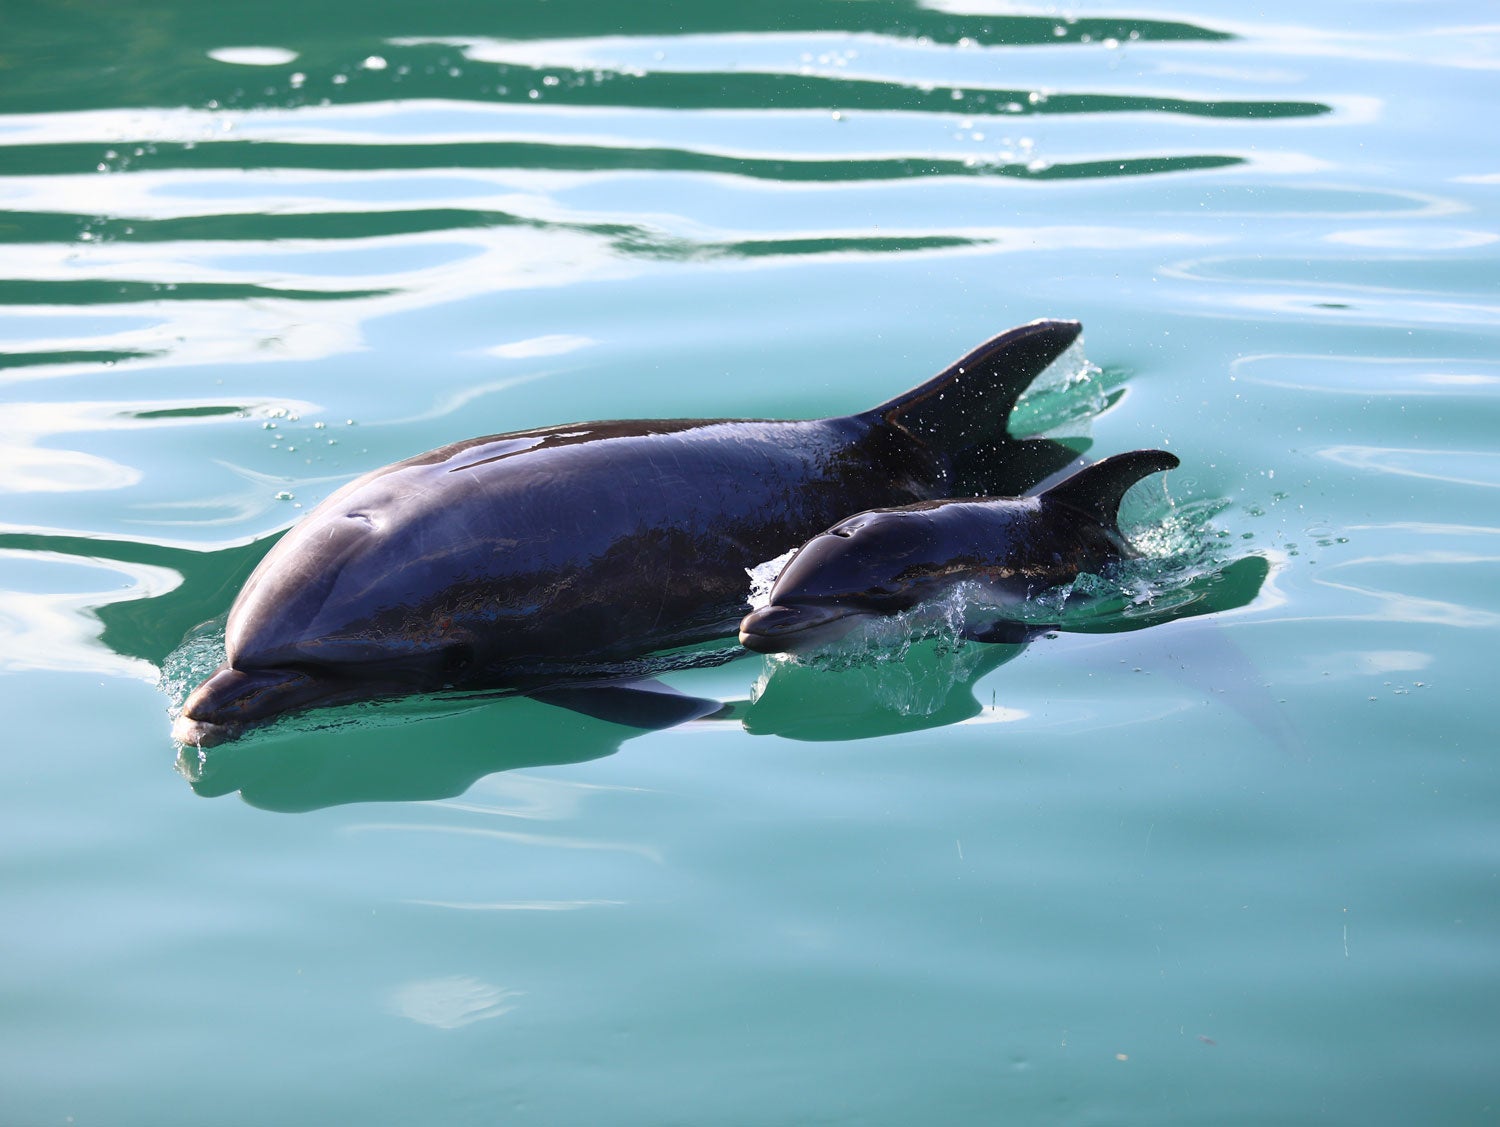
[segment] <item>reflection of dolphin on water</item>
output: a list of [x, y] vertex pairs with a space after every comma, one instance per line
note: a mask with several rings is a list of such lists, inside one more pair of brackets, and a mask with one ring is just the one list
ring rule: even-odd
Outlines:
[[[611, 755], [640, 733], [636, 716], [629, 728], [572, 710], [545, 707], [523, 697], [490, 700], [464, 695], [455, 698], [419, 697], [387, 704], [361, 718], [355, 710], [336, 710], [332, 727], [309, 717], [279, 727], [269, 740], [182, 751], [178, 766], [201, 796], [239, 792], [248, 803], [268, 809], [293, 811], [357, 802], [439, 799], [463, 793], [479, 778], [498, 771], [538, 769]], [[1025, 650], [1011, 645], [970, 646], [961, 655], [928, 646], [913, 649], [898, 666], [831, 671], [773, 659], [754, 700], [706, 701], [684, 696], [679, 704], [712, 704], [713, 717], [698, 723], [741, 725], [750, 734], [814, 741], [874, 738], [965, 722], [982, 714], [993, 693], [976, 698], [979, 680]], [[1090, 618], [1089, 632], [1126, 631], [1244, 607], [1255, 598], [1269, 572], [1266, 559], [1254, 555], [1195, 579], [1168, 608], [1150, 616]], [[1195, 631], [1194, 660], [1182, 669], [1174, 659], [1159, 667], [1259, 723], [1266, 709], [1257, 674], [1233, 643], [1216, 629]], [[426, 726], [422, 742], [432, 752], [414, 756], [410, 723], [419, 720]], [[1186, 622], [1163, 644], [1174, 655], [1187, 643]], [[663, 714], [656, 723], [666, 727], [676, 720]]]
[[1163, 451], [1147, 450], [1118, 455], [1090, 465], [1034, 497], [929, 501], [861, 513], [843, 520], [807, 542], [785, 566], [771, 590], [769, 604], [749, 614], [740, 625], [740, 640], [747, 648], [767, 653], [816, 648], [845, 634], [863, 619], [898, 614], [935, 599], [963, 584], [976, 589], [963, 635], [974, 640], [1018, 643], [1037, 631], [1034, 624], [1008, 616], [1006, 611], [1043, 592], [1136, 554], [1118, 528], [1118, 509], [1127, 490], [1148, 475], [1178, 466], [1178, 458]]
[[327, 704], [446, 688], [530, 687], [616, 675], [621, 662], [733, 633], [746, 608], [744, 571], [852, 512], [934, 498], [1021, 492], [1072, 461], [1075, 451], [1052, 440], [1011, 438], [1006, 420], [1021, 393], [1079, 334], [1076, 322], [1038, 321], [999, 336], [914, 390], [861, 414], [811, 421], [684, 420], [584, 423], [494, 436], [453, 444], [373, 472], [334, 493], [282, 539], [249, 578], [229, 614], [225, 663], [187, 699], [173, 733], [180, 742], [209, 747], [289, 712]]

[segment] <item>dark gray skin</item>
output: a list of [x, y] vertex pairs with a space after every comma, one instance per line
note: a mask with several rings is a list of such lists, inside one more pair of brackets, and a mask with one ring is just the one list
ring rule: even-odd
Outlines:
[[1005, 424], [1018, 396], [1082, 331], [1076, 322], [1037, 321], [996, 337], [921, 386], [864, 414], [810, 421], [680, 420], [583, 423], [480, 438], [443, 447], [372, 472], [337, 491], [293, 527], [253, 572], [230, 610], [225, 663], [188, 698], [172, 733], [179, 742], [211, 747], [286, 713], [326, 704], [447, 688], [535, 687], [605, 678], [621, 664], [661, 650], [732, 635], [747, 607], [745, 571], [850, 512], [936, 497], [1024, 490], [1073, 460], [1073, 450], [1047, 439], [1013, 439]]
[[1118, 507], [1126, 491], [1145, 476], [1176, 467], [1179, 459], [1167, 452], [1150, 450], [1123, 454], [1092, 464], [1034, 497], [928, 501], [863, 512], [838, 523], [802, 546], [776, 579], [768, 605], [746, 616], [739, 627], [740, 643], [752, 650], [765, 653], [811, 650], [838, 640], [865, 618], [897, 614], [936, 599], [960, 583], [979, 584], [981, 618], [968, 626], [967, 635], [981, 641], [1023, 642], [1036, 627], [1005, 618], [1002, 609], [1136, 553], [1118, 529]]

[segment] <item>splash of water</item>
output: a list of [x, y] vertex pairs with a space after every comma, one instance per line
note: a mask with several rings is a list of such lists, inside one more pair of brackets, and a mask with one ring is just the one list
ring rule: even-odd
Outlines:
[[1011, 415], [1009, 430], [1016, 435], [1043, 436], [1059, 440], [1088, 435], [1092, 423], [1109, 405], [1110, 378], [1104, 370], [1087, 359], [1081, 342], [1075, 340], [1022, 395]]
[[183, 705], [193, 690], [213, 673], [226, 660], [224, 624], [220, 622], [201, 627], [188, 636], [180, 646], [166, 657], [162, 664], [157, 686], [168, 699], [170, 716], [175, 720], [180, 714]]
[[747, 601], [752, 610], [760, 610], [769, 604], [769, 596], [777, 578], [799, 549], [794, 547], [773, 559], [761, 563], [752, 568], [745, 569], [750, 581], [750, 586]]

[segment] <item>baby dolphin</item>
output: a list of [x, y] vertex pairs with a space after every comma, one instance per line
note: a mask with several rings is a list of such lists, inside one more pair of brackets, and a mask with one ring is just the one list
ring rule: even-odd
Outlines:
[[1023, 642], [1036, 628], [1004, 618], [1004, 609], [1086, 573], [1097, 573], [1107, 562], [1137, 555], [1118, 528], [1118, 507], [1128, 489], [1147, 475], [1177, 467], [1179, 459], [1165, 451], [1145, 450], [1118, 455], [1090, 465], [1039, 494], [1024, 497], [933, 500], [863, 512], [841, 521], [803, 545], [774, 581], [769, 604], [744, 617], [738, 635], [743, 646], [761, 653], [810, 650], [838, 639], [865, 618], [897, 614], [940, 596], [961, 582], [977, 583], [985, 618], [965, 629], [966, 636], [981, 641]]
[[335, 492], [297, 523], [262, 560], [234, 602], [226, 625], [226, 662], [187, 698], [172, 733], [180, 743], [210, 747], [290, 712], [333, 703], [451, 688], [538, 688], [620, 676], [621, 666], [662, 650], [730, 636], [746, 610], [744, 571], [851, 512], [936, 498], [1024, 491], [1071, 462], [1076, 452], [1050, 439], [1011, 437], [1007, 420], [1021, 392], [1079, 336], [1077, 322], [1039, 320], [997, 336], [922, 385], [866, 412], [808, 421], [678, 419], [581, 423], [470, 439], [373, 471]]

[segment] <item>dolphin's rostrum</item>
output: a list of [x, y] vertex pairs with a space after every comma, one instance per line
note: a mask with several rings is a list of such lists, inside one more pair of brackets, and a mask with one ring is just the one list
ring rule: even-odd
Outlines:
[[1076, 452], [1050, 439], [1011, 437], [1006, 421], [1021, 392], [1080, 334], [1077, 322], [1037, 321], [997, 336], [924, 384], [870, 411], [820, 420], [657, 420], [580, 423], [467, 440], [373, 471], [335, 492], [288, 532], [250, 576], [227, 618], [225, 663], [188, 697], [173, 730], [177, 741], [209, 747], [289, 712], [326, 704], [446, 688], [532, 687], [605, 676], [618, 664], [658, 651], [733, 634], [745, 610], [745, 571], [852, 512], [937, 498], [1022, 492], [1069, 463]]

